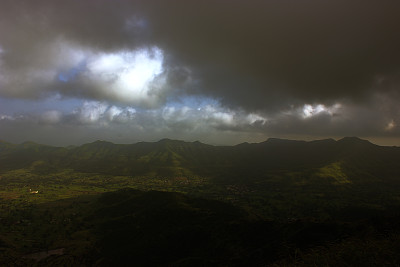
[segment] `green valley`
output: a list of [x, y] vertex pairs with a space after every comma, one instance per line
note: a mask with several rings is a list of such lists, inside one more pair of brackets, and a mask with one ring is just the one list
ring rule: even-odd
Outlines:
[[200, 143], [163, 139], [158, 142], [123, 145], [100, 141], [76, 147], [52, 147], [29, 142], [18, 145], [0, 141], [0, 264], [6, 266], [123, 266], [127, 265], [148, 266], [160, 265], [179, 266], [239, 266], [243, 265], [262, 266], [356, 265], [366, 262], [374, 266], [384, 264], [394, 265], [400, 262], [400, 243], [398, 238], [400, 227], [400, 148], [377, 146], [367, 141], [352, 137], [339, 140], [298, 141], [274, 139], [255, 144], [244, 143], [236, 146], [213, 146]]

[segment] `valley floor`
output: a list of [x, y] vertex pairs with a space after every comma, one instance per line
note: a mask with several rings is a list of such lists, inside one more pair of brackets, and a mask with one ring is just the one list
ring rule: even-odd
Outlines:
[[233, 181], [222, 177], [171, 177], [117, 176], [64, 170], [47, 174], [40, 174], [28, 169], [18, 169], [2, 173], [0, 180], [0, 265], [5, 266], [80, 266], [101, 266], [124, 265], [131, 261], [140, 266], [168, 265], [181, 266], [205, 265], [226, 266], [267, 266], [395, 266], [400, 264], [400, 198], [398, 188], [392, 184], [357, 184], [337, 181], [334, 177], [326, 178], [326, 172], [333, 170], [323, 170], [319, 177], [305, 177], [306, 173], [286, 172], [271, 174], [249, 182]]

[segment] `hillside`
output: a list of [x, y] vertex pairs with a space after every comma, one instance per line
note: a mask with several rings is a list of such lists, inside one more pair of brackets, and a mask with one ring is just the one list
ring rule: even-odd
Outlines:
[[395, 265], [400, 262], [400, 214], [400, 148], [378, 146], [355, 137], [348, 137], [337, 141], [330, 139], [311, 142], [276, 139], [254, 144], [245, 143], [234, 146], [213, 146], [200, 143], [165, 139], [152, 143], [145, 142], [123, 145], [100, 141], [76, 147], [52, 147], [29, 142], [18, 145], [0, 141], [0, 265], [37, 266], [77, 265], [122, 266], [134, 261], [139, 266], [167, 265], [172, 266], [266, 266], [303, 266], [332, 264], [336, 266]]
[[394, 147], [382, 147], [357, 138], [344, 138], [337, 141], [331, 139], [307, 142], [277, 139], [269, 139], [263, 143], [250, 144], [246, 143], [235, 146], [212, 146], [196, 142], [188, 142], [164, 139], [154, 143], [145, 142], [129, 145], [121, 145], [103, 141], [99, 141], [72, 148], [51, 147], [33, 143], [24, 143], [20, 145], [14, 145], [3, 142], [0, 143], [0, 171], [24, 168], [33, 168], [37, 170], [46, 172], [56, 169], [66, 168], [81, 172], [136, 176], [137, 175], [168, 176], [166, 177], [199, 175], [217, 177], [222, 177], [229, 173], [235, 175], [237, 179], [248, 179], [263, 175], [267, 172], [275, 172], [285, 170], [313, 170], [340, 163], [346, 171], [358, 172], [361, 167], [363, 172], [371, 176], [379, 176], [392, 177], [399, 173], [399, 166], [396, 160], [400, 158], [400, 148]]

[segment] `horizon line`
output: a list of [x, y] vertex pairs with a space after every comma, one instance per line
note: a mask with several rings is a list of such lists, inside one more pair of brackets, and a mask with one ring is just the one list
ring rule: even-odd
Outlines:
[[15, 143], [0, 139], [0, 143], [5, 143], [13, 145], [22, 145], [31, 143], [44, 146], [65, 148], [72, 147], [79, 147], [85, 145], [94, 143], [99, 142], [109, 143], [115, 145], [133, 145], [141, 143], [158, 143], [164, 141], [174, 141], [186, 143], [199, 143], [211, 146], [220, 147], [232, 147], [245, 144], [259, 144], [274, 140], [290, 141], [297, 142], [304, 142], [309, 143], [319, 141], [326, 141], [331, 140], [336, 142], [348, 139], [358, 140], [370, 143], [377, 146], [388, 147], [400, 147], [395, 145], [380, 145], [373, 142], [367, 139], [354, 136], [346, 136], [339, 138], [327, 138], [308, 140], [300, 139], [282, 138], [274, 137], [270, 137], [263, 141], [257, 142], [248, 142], [246, 141], [239, 143], [231, 145], [216, 145], [203, 142], [198, 140], [194, 141], [181, 140], [181, 139], [162, 138], [156, 141], [141, 141], [130, 143], [118, 143], [102, 139], [97, 139], [93, 141], [84, 143], [77, 145], [65, 145], [63, 146], [46, 144], [29, 140], [18, 143]]

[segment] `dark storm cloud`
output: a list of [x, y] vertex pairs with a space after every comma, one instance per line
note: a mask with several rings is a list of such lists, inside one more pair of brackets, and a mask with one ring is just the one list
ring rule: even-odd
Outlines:
[[7, 1], [2, 4], [2, 44], [11, 50], [9, 56], [5, 55], [3, 61], [8, 65], [28, 68], [35, 61], [35, 67], [46, 61], [46, 51], [34, 51], [46, 46], [46, 42], [61, 36], [67, 40], [95, 49], [108, 50], [138, 47], [142, 45], [158, 45], [174, 58], [180, 64], [186, 64], [191, 67], [199, 81], [197, 90], [219, 98], [228, 105], [238, 105], [252, 109], [266, 109], [270, 106], [277, 106], [276, 100], [281, 100], [280, 104], [293, 104], [297, 101], [314, 102], [327, 102], [345, 97], [361, 101], [373, 90], [388, 90], [377, 83], [382, 78], [398, 81], [400, 54], [400, 37], [398, 33], [400, 29], [399, 3], [395, 1], [220, 1], [42, 1]]
[[[62, 36], [69, 40], [88, 45], [96, 49], [111, 49], [114, 47], [120, 47], [124, 45], [132, 45], [132, 40], [138, 41], [136, 37], [125, 25], [128, 19], [135, 16], [135, 12], [123, 1], [109, 1], [105, 0], [93, 1], [83, 1], [73, 0], [69, 1], [57, 0], [53, 1], [45, 0], [32, 1], [20, 0], [6, 0], [2, 2], [2, 8], [0, 12], [2, 17], [2, 30], [8, 34], [5, 41], [17, 45], [18, 50], [22, 52], [24, 48], [35, 47], [37, 43], [49, 41], [58, 36]], [[20, 42], [25, 39], [28, 42]]]
[[387, 1], [370, 1], [366, 2], [350, 1], [266, 1], [254, 3], [239, 1], [213, 1], [213, 5], [203, 1], [184, 5], [177, 8], [166, 1], [162, 8], [152, 10], [152, 17], [156, 22], [158, 31], [156, 35], [169, 46], [169, 50], [173, 51], [183, 59], [199, 69], [204, 82], [204, 89], [213, 95], [221, 97], [227, 104], [241, 105], [248, 108], [265, 108], [281, 99], [282, 103], [299, 101], [314, 102], [326, 102], [349, 97], [356, 101], [368, 97], [371, 90], [386, 89], [377, 87], [376, 81], [381, 76], [391, 79], [398, 76], [400, 57], [399, 47], [400, 43], [400, 18], [397, 12], [400, 7], [399, 2]]

